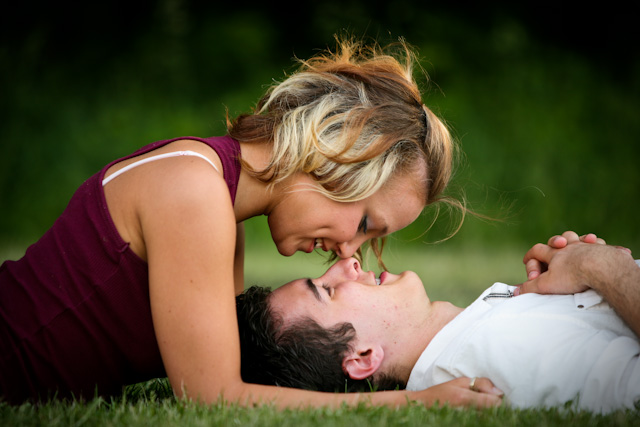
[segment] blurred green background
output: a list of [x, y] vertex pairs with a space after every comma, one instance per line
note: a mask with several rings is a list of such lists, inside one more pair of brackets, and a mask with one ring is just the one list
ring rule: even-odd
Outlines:
[[[299, 3], [294, 7], [266, 2], [257, 4], [178, 0], [130, 1], [16, 3], [12, 12], [5, 10], [0, 21], [0, 260], [17, 257], [52, 224], [78, 185], [108, 162], [155, 140], [187, 135], [206, 136], [223, 134], [225, 109], [232, 115], [249, 110], [270, 82], [292, 70], [293, 57], [307, 58], [318, 49], [334, 45], [333, 34], [344, 32], [388, 42], [403, 37], [417, 48], [431, 82], [423, 83], [425, 103], [448, 122], [464, 150], [450, 193], [465, 194], [471, 209], [499, 220], [468, 218], [459, 234], [444, 243], [432, 244], [445, 236], [458, 217], [443, 215], [434, 227], [424, 234], [431, 218], [427, 210], [425, 217], [393, 238], [386, 260], [393, 269], [424, 269], [426, 275], [449, 289], [460, 271], [468, 272], [461, 282], [477, 279], [486, 287], [486, 280], [522, 280], [521, 256], [529, 246], [567, 229], [596, 233], [611, 242], [639, 250], [638, 210], [640, 110], [640, 68], [636, 12], [611, 2], [598, 8], [575, 8], [564, 2], [494, 2], [489, 4], [420, 1], [320, 1]], [[285, 278], [325, 269], [321, 258], [301, 255], [288, 260], [277, 255], [261, 217], [248, 223], [247, 282], [278, 283]]]

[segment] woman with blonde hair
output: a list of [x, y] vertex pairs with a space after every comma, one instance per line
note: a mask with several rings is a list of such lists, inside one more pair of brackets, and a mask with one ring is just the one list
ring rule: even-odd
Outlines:
[[[395, 392], [342, 395], [311, 392], [243, 383], [240, 373], [240, 349], [234, 297], [243, 290], [244, 219], [266, 214], [275, 245], [284, 256], [321, 249], [342, 258], [353, 256], [365, 242], [375, 240], [413, 223], [425, 206], [440, 201], [451, 174], [454, 147], [446, 126], [422, 103], [420, 91], [413, 78], [414, 53], [403, 41], [394, 52], [340, 39], [335, 52], [326, 51], [300, 63], [300, 69], [268, 90], [253, 112], [228, 121], [228, 136], [206, 138], [186, 137], [156, 142], [109, 164], [81, 185], [60, 217], [38, 242], [29, 247], [21, 260], [4, 262], [0, 270], [0, 395], [11, 403], [56, 397], [87, 397], [116, 394], [124, 385], [167, 375], [176, 394], [204, 402], [224, 401], [246, 405], [273, 403], [279, 407], [330, 406], [368, 402], [378, 405], [402, 405], [414, 400], [429, 405], [437, 401], [460, 405], [489, 406], [501, 402], [488, 379], [481, 379], [471, 391], [463, 378], [420, 392]], [[379, 258], [382, 245], [373, 244]]]

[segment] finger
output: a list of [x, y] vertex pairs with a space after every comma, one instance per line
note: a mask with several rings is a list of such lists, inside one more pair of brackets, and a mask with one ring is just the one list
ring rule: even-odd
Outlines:
[[553, 293], [550, 287], [551, 283], [550, 282], [549, 273], [547, 272], [533, 279], [528, 280], [521, 284], [517, 286], [514, 292], [514, 296], [522, 295], [527, 293], [546, 294]]
[[558, 282], [558, 280], [551, 277], [548, 272], [532, 280], [529, 280], [517, 286], [514, 290], [513, 294], [516, 296], [529, 293], [546, 294], [572, 294], [581, 292], [589, 289], [588, 285], [576, 283]]
[[517, 296], [529, 293], [541, 293], [538, 287], [538, 283], [537, 279], [530, 280], [519, 285], [515, 285], [517, 286], [514, 291], [514, 296]]
[[481, 393], [485, 393], [492, 394], [499, 396], [503, 396], [505, 394], [501, 390], [496, 387], [490, 379], [483, 377], [474, 377], [469, 380], [469, 388], [473, 391]]
[[573, 243], [579, 241], [580, 239], [577, 233], [576, 233], [572, 231], [566, 231], [561, 235], [565, 238], [566, 238], [568, 243]]
[[589, 233], [580, 237], [580, 241], [587, 243], [607, 244], [606, 243], [603, 239], [599, 238], [593, 233]]
[[504, 393], [495, 387], [491, 381], [486, 378], [475, 378], [475, 390], [472, 390], [470, 386], [473, 379], [466, 377], [461, 377], [449, 382], [453, 385], [457, 388], [457, 396], [451, 403], [456, 403], [463, 406], [481, 408], [498, 406], [502, 404]]
[[612, 246], [618, 249], [631, 255], [632, 253], [631, 249], [621, 246]]
[[484, 393], [479, 393], [468, 390], [465, 404], [467, 407], [482, 408], [487, 408], [499, 406], [503, 405], [503, 396], [498, 396], [494, 394]]
[[523, 259], [524, 264], [527, 265], [528, 262], [533, 259], [537, 260], [540, 262], [548, 264], [551, 258], [551, 256], [556, 249], [546, 245], [538, 243], [531, 248], [525, 255]]
[[548, 245], [555, 248], [559, 249], [565, 247], [568, 243], [567, 239], [565, 237], [556, 235], [556, 236], [551, 237], [548, 241]]
[[541, 263], [538, 259], [530, 259], [525, 265], [526, 272], [528, 280], [534, 279], [540, 275], [546, 268], [546, 264]]

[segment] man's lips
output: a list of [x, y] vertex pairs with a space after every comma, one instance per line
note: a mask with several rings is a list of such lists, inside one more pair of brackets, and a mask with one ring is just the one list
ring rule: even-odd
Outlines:
[[382, 285], [386, 279], [389, 273], [387, 271], [383, 271], [380, 275], [379, 281], [380, 279], [379, 285]]

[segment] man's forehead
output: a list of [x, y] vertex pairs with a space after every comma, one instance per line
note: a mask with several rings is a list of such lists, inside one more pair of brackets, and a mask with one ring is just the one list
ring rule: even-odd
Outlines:
[[318, 288], [311, 279], [297, 279], [282, 286], [274, 290], [271, 295], [269, 304], [272, 310], [280, 316], [285, 325], [292, 323], [305, 318], [312, 318], [319, 322], [323, 316], [325, 303], [322, 294]]
[[317, 288], [310, 279], [297, 279], [286, 284], [274, 290], [271, 295], [270, 303], [273, 308], [286, 312], [293, 312], [297, 308], [307, 305], [307, 303], [321, 301], [321, 297]]

